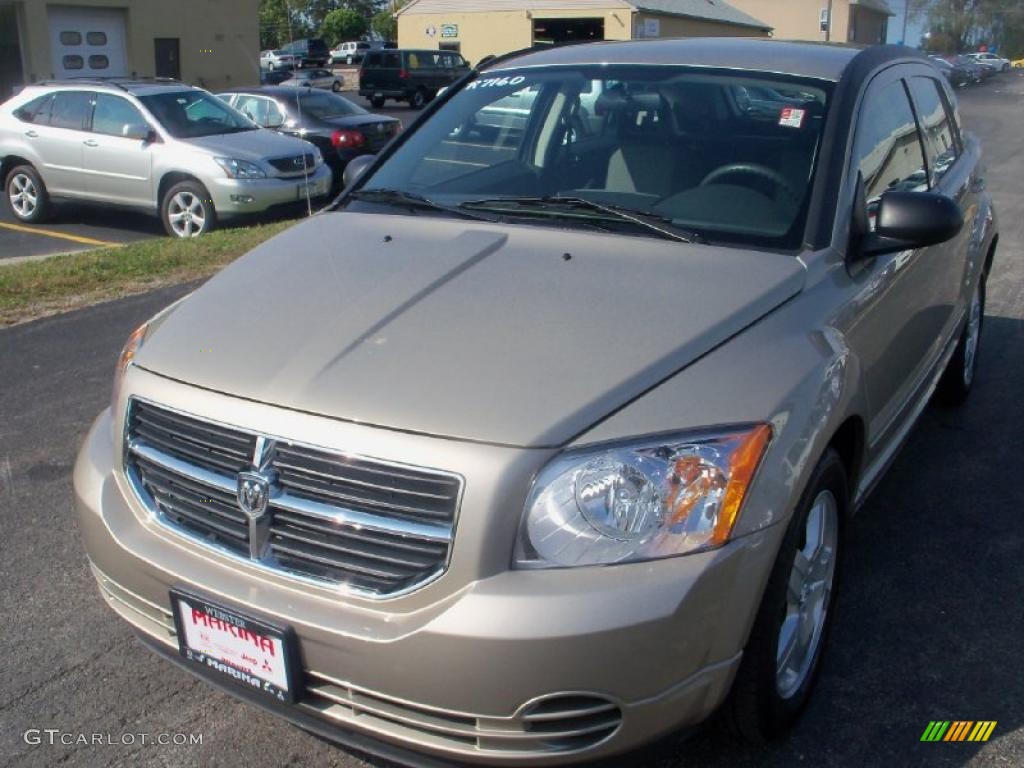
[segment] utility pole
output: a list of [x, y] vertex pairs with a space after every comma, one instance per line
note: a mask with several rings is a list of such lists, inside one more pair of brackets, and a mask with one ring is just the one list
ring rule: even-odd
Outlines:
[[827, 21], [825, 41], [830, 43], [833, 18], [833, 0], [828, 0], [827, 11]]
[[905, 0], [905, 9], [902, 27], [902, 34], [900, 44], [906, 45], [908, 24], [911, 2], [911, 0]]

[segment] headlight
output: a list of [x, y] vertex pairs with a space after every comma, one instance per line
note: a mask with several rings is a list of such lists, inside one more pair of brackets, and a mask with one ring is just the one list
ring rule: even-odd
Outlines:
[[515, 552], [515, 564], [521, 567], [559, 567], [617, 563], [659, 558], [716, 548], [728, 541], [746, 494], [772, 434], [768, 424], [750, 428], [674, 439], [658, 439], [606, 449], [566, 454], [555, 459], [539, 474], [529, 498]]
[[130, 334], [122, 349], [115, 368], [111, 399], [112, 412], [116, 413], [119, 404], [123, 380], [128, 368], [133, 362], [138, 352], [152, 332], [156, 330], [175, 308], [192, 294], [189, 293], [170, 304], [137, 328]]
[[246, 179], [265, 178], [266, 174], [258, 165], [252, 162], [244, 160], [220, 157], [215, 157], [214, 160], [225, 172], [229, 178]]

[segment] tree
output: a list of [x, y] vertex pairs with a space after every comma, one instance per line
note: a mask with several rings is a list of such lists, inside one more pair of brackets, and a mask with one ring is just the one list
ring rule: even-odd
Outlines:
[[281, 47], [292, 39], [309, 36], [311, 29], [299, 11], [299, 3], [294, 0], [261, 0], [259, 11], [259, 29], [261, 50], [276, 49]]
[[393, 14], [390, 10], [385, 9], [380, 11], [374, 15], [371, 24], [374, 33], [380, 38], [387, 41], [393, 41], [397, 39], [397, 22]]
[[911, 16], [925, 20], [929, 33], [927, 44], [929, 49], [951, 53], [956, 53], [974, 49], [981, 43], [997, 47], [1005, 53], [1013, 54], [1024, 49], [1024, 8], [1019, 0], [909, 0], [908, 7]]
[[357, 39], [367, 31], [367, 21], [357, 10], [349, 8], [341, 8], [327, 13], [320, 28], [320, 34], [326, 41], [332, 47], [344, 41]]

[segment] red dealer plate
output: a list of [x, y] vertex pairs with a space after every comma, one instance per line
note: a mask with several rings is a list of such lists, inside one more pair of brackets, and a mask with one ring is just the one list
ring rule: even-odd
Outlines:
[[215, 603], [195, 594], [172, 588], [170, 595], [181, 655], [186, 660], [212, 674], [283, 702], [293, 702], [295, 698], [295, 642], [293, 633], [286, 627], [277, 626]]

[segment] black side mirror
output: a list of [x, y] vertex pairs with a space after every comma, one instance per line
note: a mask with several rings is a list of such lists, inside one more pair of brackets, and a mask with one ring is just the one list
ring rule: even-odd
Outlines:
[[881, 196], [876, 206], [874, 230], [863, 234], [858, 251], [861, 257], [868, 257], [938, 244], [950, 240], [960, 232], [964, 223], [962, 213], [958, 204], [947, 196], [932, 192], [888, 191]]
[[351, 187], [367, 170], [376, 161], [376, 155], [359, 155], [348, 163], [343, 173], [343, 186], [347, 188]]

